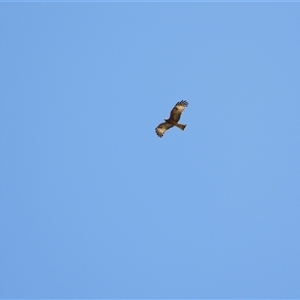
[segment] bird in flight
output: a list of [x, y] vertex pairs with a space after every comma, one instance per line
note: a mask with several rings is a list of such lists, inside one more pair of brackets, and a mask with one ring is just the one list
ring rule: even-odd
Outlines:
[[182, 100], [182, 101], [176, 103], [176, 104], [174, 107], [171, 111], [169, 119], [164, 119], [165, 121], [157, 126], [155, 130], [157, 135], [161, 138], [167, 130], [175, 126], [183, 130], [185, 129], [186, 125], [184, 125], [177, 122], [180, 120], [181, 114], [188, 105], [188, 103], [186, 100]]

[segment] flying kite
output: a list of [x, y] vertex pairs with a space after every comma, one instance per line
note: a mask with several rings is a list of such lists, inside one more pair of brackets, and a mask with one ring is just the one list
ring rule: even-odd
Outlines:
[[167, 130], [175, 126], [183, 130], [185, 129], [186, 125], [184, 125], [177, 122], [180, 120], [181, 114], [188, 105], [188, 103], [186, 100], [182, 100], [182, 101], [176, 103], [176, 104], [172, 110], [171, 111], [169, 119], [165, 119], [164, 118], [165, 122], [158, 125], [155, 130], [157, 135], [161, 138]]

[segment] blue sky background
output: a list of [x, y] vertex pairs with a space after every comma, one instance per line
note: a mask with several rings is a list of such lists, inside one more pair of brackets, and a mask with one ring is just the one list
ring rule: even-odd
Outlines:
[[[300, 3], [0, 3], [1, 108], [0, 113], [1, 147], [1, 208], [0, 212], [1, 240], [0, 297], [8, 298], [300, 298], [300, 152]], [[184, 132], [173, 128], [160, 140], [153, 130], [169, 113], [176, 102], [183, 99], [190, 102], [181, 119], [187, 126]]]

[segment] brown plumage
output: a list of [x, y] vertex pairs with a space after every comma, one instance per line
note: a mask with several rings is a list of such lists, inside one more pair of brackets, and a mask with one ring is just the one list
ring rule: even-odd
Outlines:
[[175, 126], [183, 130], [185, 129], [186, 125], [180, 124], [177, 122], [180, 120], [181, 114], [188, 105], [188, 103], [186, 100], [182, 100], [182, 101], [176, 103], [170, 114], [170, 115], [169, 119], [165, 119], [164, 118], [165, 122], [158, 125], [155, 130], [157, 135], [160, 137], [162, 137], [166, 131], [174, 126]]

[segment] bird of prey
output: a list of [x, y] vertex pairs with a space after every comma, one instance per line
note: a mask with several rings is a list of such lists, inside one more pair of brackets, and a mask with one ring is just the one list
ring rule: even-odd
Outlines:
[[176, 104], [172, 110], [171, 111], [169, 119], [164, 119], [165, 121], [157, 126], [155, 130], [157, 135], [161, 138], [167, 130], [175, 126], [183, 130], [185, 129], [186, 125], [184, 125], [177, 122], [180, 120], [181, 114], [188, 105], [188, 103], [186, 100], [182, 100], [182, 101], [176, 103]]

